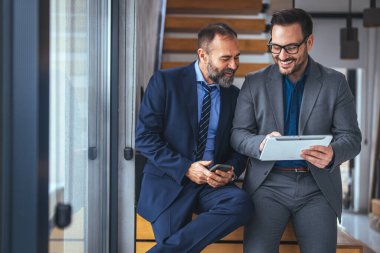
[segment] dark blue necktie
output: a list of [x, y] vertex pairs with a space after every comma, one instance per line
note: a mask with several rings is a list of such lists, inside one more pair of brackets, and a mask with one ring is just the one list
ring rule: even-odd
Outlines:
[[200, 82], [202, 83], [202, 87], [205, 93], [204, 98], [203, 96], [202, 107], [201, 118], [199, 123], [198, 136], [198, 141], [196, 157], [196, 161], [198, 161], [202, 159], [205, 150], [207, 139], [209, 123], [210, 118], [211, 102], [211, 94], [212, 90], [216, 88], [215, 86], [210, 86], [205, 83], [206, 82]]

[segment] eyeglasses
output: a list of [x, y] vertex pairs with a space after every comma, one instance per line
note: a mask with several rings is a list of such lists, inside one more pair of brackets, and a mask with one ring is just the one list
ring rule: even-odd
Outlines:
[[271, 38], [267, 45], [271, 53], [276, 54], [280, 54], [282, 49], [283, 49], [289, 54], [297, 54], [301, 45], [306, 42], [309, 37], [310, 36], [306, 36], [300, 43], [293, 43], [283, 46], [276, 44], [272, 44], [272, 40]]

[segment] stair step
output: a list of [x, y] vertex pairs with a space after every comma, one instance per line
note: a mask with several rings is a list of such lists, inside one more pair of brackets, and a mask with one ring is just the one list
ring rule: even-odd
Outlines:
[[[150, 223], [143, 218], [139, 215], [137, 215], [136, 220], [136, 240], [155, 240], [153, 231]], [[224, 241], [242, 241], [243, 239], [243, 227], [240, 227], [222, 239]], [[295, 237], [293, 228], [291, 223], [289, 223], [283, 235], [281, 240], [283, 241], [290, 242], [296, 242], [296, 238]]]
[[[236, 77], [243, 77], [250, 72], [254, 72], [263, 68], [269, 65], [269, 63], [240, 63], [239, 67], [236, 73]], [[172, 62], [164, 61], [166, 62], [162, 62], [161, 67], [163, 69], [171, 68], [175, 67], [184, 66], [190, 64], [190, 62]]]
[[[198, 48], [197, 39], [189, 38], [164, 38], [163, 49], [164, 53], [186, 53], [190, 52], [195, 53]], [[262, 54], [268, 52], [267, 44], [267, 40], [263, 39], [239, 39], [239, 44], [241, 53]]]
[[262, 8], [262, 0], [236, 0], [232, 1], [228, 0], [206, 0], [208, 1], [200, 0], [167, 0], [167, 14], [176, 13], [193, 13], [224, 14], [256, 14], [260, 12]]
[[[201, 252], [204, 253], [221, 253], [219, 252], [228, 253], [243, 253], [243, 243], [215, 243], [208, 246]], [[300, 253], [299, 245], [294, 244], [281, 244], [279, 253]], [[136, 253], [144, 253], [154, 246], [156, 242], [136, 242]], [[337, 246], [336, 253], [362, 253], [362, 247], [352, 246], [347, 247]]]
[[[243, 253], [243, 248], [242, 244], [243, 238], [243, 227], [240, 227], [219, 241], [208, 246], [202, 253], [215, 253], [219, 252], [228, 253]], [[145, 252], [155, 244], [153, 231], [150, 223], [139, 215], [136, 215], [136, 253]], [[364, 244], [358, 240], [355, 239], [344, 231], [341, 227], [338, 227], [338, 232], [337, 253], [364, 253], [363, 248], [368, 252], [373, 252]], [[290, 222], [287, 226], [281, 239], [280, 253], [299, 253], [300, 251], [297, 243], [292, 224]]]
[[167, 15], [165, 22], [165, 32], [198, 32], [202, 28], [208, 24], [213, 23], [224, 23], [232, 27], [238, 34], [241, 33], [256, 34], [265, 32], [266, 26], [265, 19], [257, 19], [235, 18], [229, 18], [207, 17], [193, 17], [185, 16]]

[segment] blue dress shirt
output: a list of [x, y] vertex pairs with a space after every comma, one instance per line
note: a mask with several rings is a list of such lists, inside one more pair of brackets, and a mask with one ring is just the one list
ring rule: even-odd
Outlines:
[[[302, 101], [303, 92], [305, 84], [306, 79], [309, 72], [309, 63], [301, 80], [300, 78], [295, 85], [287, 76], [283, 75], [283, 85], [284, 107], [284, 135], [287, 136], [293, 135], [298, 135], [299, 118]], [[274, 166], [275, 167], [292, 168], [307, 167], [307, 164], [305, 160], [294, 160], [290, 161], [277, 161]]]
[[[210, 118], [208, 132], [206, 145], [204, 154], [202, 160], [214, 160], [215, 140], [219, 120], [220, 108], [220, 89], [219, 84], [213, 84], [210, 86], [214, 86], [218, 87], [211, 92], [211, 103]], [[201, 116], [202, 106], [202, 101], [205, 93], [202, 87], [201, 82], [205, 82], [207, 84], [201, 72], [197, 60], [194, 65], [195, 69], [196, 77], [197, 92], [198, 102], [198, 124]]]

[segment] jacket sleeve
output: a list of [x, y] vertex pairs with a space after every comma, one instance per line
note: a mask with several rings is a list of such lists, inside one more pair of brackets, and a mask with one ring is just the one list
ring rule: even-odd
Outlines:
[[233, 152], [230, 159], [224, 163], [234, 166], [234, 172], [237, 178], [238, 177], [244, 172], [247, 164], [247, 157], [237, 152], [233, 151]]
[[246, 78], [244, 82], [238, 98], [233, 123], [231, 138], [231, 144], [234, 149], [239, 152], [247, 156], [259, 159], [260, 153], [259, 146], [266, 136], [258, 134], [258, 128], [257, 124], [256, 119], [253, 115], [255, 115], [255, 111], [254, 104], [252, 100], [250, 85], [250, 79]]
[[354, 98], [350, 90], [346, 80], [342, 75], [340, 79], [339, 89], [336, 100], [333, 119], [332, 123], [332, 127], [331, 131], [333, 135], [333, 141], [331, 145], [334, 151], [334, 159], [333, 164], [329, 167], [333, 169], [340, 165], [343, 162], [349, 160], [353, 158], [360, 152], [361, 148], [361, 134], [360, 130], [358, 126], [356, 110], [355, 105]]
[[156, 167], [171, 177], [180, 185], [186, 173], [192, 162], [187, 158], [182, 155], [171, 148], [169, 144], [164, 137], [165, 117], [166, 87], [162, 72], [158, 71], [150, 80], [143, 98], [142, 103], [140, 108], [139, 119], [136, 130], [136, 139], [135, 141], [136, 149], [152, 163]]

